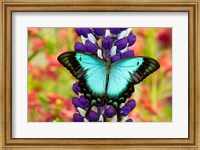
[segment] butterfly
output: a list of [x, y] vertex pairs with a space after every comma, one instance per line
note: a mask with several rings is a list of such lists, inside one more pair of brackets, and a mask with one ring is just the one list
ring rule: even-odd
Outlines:
[[79, 80], [79, 86], [81, 90], [85, 97], [91, 101], [91, 104], [103, 105], [107, 103], [118, 107], [120, 103], [125, 102], [127, 98], [131, 96], [134, 91], [134, 85], [139, 83], [149, 75], [155, 71], [160, 67], [159, 63], [155, 60], [151, 58], [138, 56], [139, 57], [131, 57], [117, 61], [113, 63], [109, 61], [105, 61], [101, 59], [90, 54], [80, 52], [76, 52], [70, 51], [72, 52], [67, 52], [63, 53], [58, 57], [58, 61], [71, 72], [73, 76]]

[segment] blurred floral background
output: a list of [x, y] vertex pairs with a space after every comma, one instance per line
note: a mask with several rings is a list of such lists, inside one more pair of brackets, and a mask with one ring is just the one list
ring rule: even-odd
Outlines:
[[[72, 122], [72, 117], [76, 110], [71, 101], [75, 94], [72, 90], [73, 83], [77, 81], [65, 68], [61, 66], [57, 60], [58, 55], [66, 51], [74, 51], [74, 45], [75, 41], [82, 41], [76, 33], [74, 28], [28, 28], [28, 122]], [[136, 122], [172, 122], [172, 55], [172, 28], [133, 28], [133, 32], [136, 36], [136, 43], [129, 48], [134, 50], [135, 56], [145, 56], [154, 58], [159, 62], [160, 68], [146, 79], [137, 85], [135, 87], [135, 91], [132, 96], [136, 101], [136, 108], [129, 114], [129, 118], [132, 118]]]

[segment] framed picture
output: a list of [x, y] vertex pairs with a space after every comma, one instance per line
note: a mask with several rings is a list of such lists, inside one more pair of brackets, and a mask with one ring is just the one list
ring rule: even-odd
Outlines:
[[199, 54], [198, 42], [199, 37], [199, 1], [180, 1], [161, 2], [152, 0], [137, 2], [133, 0], [120, 2], [112, 1], [93, 2], [89, 1], [50, 1], [40, 2], [31, 0], [27, 2], [15, 0], [1, 2], [2, 19], [1, 24], [2, 37], [1, 56], [1, 70], [2, 74], [1, 83], [2, 87], [1, 94], [1, 112], [2, 124], [1, 149], [24, 149], [29, 148], [44, 149], [48, 148], [55, 149], [92, 149], [97, 147], [101, 149], [178, 149], [199, 149], [199, 110]]

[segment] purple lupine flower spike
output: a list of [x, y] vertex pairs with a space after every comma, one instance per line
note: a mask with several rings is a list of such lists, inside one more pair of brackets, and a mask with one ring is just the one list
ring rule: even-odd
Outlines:
[[129, 101], [124, 105], [126, 106], [123, 106], [120, 110], [120, 115], [123, 117], [127, 116], [131, 111], [135, 108], [136, 104], [135, 100], [131, 100]]
[[105, 114], [105, 116], [108, 118], [112, 118], [116, 113], [116, 109], [112, 106], [110, 106], [106, 109]]
[[78, 86], [78, 82], [75, 82], [72, 87], [72, 90], [75, 91], [73, 92], [77, 94], [80, 93], [80, 87]]
[[131, 101], [130, 99], [127, 103], [127, 105], [128, 105], [132, 108], [130, 109], [134, 109], [136, 105], [136, 102], [133, 98]]
[[128, 58], [134, 56], [134, 51], [133, 50], [129, 50], [121, 54], [121, 58], [123, 59]]
[[120, 32], [120, 28], [109, 28], [111, 33], [114, 34], [118, 34]]
[[93, 31], [95, 35], [99, 36], [103, 36], [105, 33], [105, 29], [103, 28], [93, 28]]
[[77, 51], [83, 52], [87, 52], [87, 51], [83, 43], [77, 42], [76, 42], [74, 46], [74, 49]]
[[88, 52], [92, 53], [92, 54], [97, 52], [98, 48], [97, 45], [96, 45], [90, 41], [88, 40], [86, 40], [85, 44], [85, 48], [86, 48]]
[[88, 108], [90, 104], [89, 100], [84, 97], [82, 94], [80, 97], [80, 102], [83, 106], [84, 108]]
[[77, 28], [75, 29], [77, 34], [80, 36], [81, 36], [81, 28]]
[[123, 117], [127, 116], [131, 111], [132, 110], [130, 106], [128, 105], [126, 105], [120, 109], [120, 115]]
[[102, 47], [105, 49], [110, 50], [112, 46], [112, 42], [113, 42], [110, 36], [106, 36], [108, 37], [103, 38], [102, 43]]
[[75, 113], [73, 116], [73, 122], [84, 122], [84, 117], [83, 117], [79, 114]]
[[110, 59], [112, 63], [117, 61], [121, 59], [121, 57], [119, 53], [117, 53], [117, 54], [111, 57]]
[[94, 122], [98, 121], [99, 117], [99, 114], [96, 112], [92, 110], [89, 111], [88, 119], [90, 122]]
[[132, 34], [133, 35], [130, 35], [127, 37], [128, 41], [128, 46], [132, 46], [136, 41], [136, 36]]
[[79, 98], [75, 97], [73, 97], [72, 100], [73, 105], [77, 108], [77, 107], [84, 108], [84, 107], [81, 103]]
[[123, 31], [127, 29], [128, 28], [120, 28], [120, 31]]
[[82, 35], [85, 37], [88, 37], [88, 34], [93, 32], [92, 31], [90, 28], [82, 28], [81, 33], [82, 31]]
[[115, 41], [114, 45], [117, 46], [117, 49], [120, 50], [124, 49], [127, 45], [128, 41], [127, 38], [122, 38], [122, 39]]
[[133, 122], [133, 120], [131, 119], [129, 119], [124, 122]]
[[85, 38], [88, 37], [88, 34], [93, 32], [92, 31], [90, 28], [76, 28], [76, 31], [79, 36], [81, 36], [81, 35], [85, 37]]
[[[132, 33], [130, 27], [129, 29], [125, 28], [77, 28], [76, 30], [77, 34], [81, 37], [83, 43], [76, 42], [74, 46], [75, 51], [85, 52], [100, 58], [113, 63], [122, 59], [127, 58], [134, 56], [134, 51], [127, 48], [133, 45], [136, 40], [136, 36]], [[121, 106], [123, 107], [116, 108], [112, 105], [108, 105], [104, 99], [96, 98], [97, 103], [92, 103], [92, 101], [86, 98], [82, 92], [77, 82], [73, 84], [72, 88], [74, 92], [80, 96], [78, 97], [73, 97], [72, 100], [73, 105], [76, 107], [77, 112], [73, 116], [73, 121], [76, 122], [87, 122], [87, 121], [91, 122], [114, 121], [119, 121], [117, 117], [122, 117], [121, 121], [128, 122], [133, 122], [133, 120], [129, 118], [128, 119], [122, 118], [129, 115], [131, 111], [135, 108], [136, 104], [135, 100], [130, 100]]]

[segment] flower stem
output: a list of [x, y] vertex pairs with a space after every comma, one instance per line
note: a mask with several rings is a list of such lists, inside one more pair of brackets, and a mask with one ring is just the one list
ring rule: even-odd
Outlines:
[[32, 53], [28, 58], [28, 62], [30, 62], [39, 52], [40, 51], [36, 51]]

